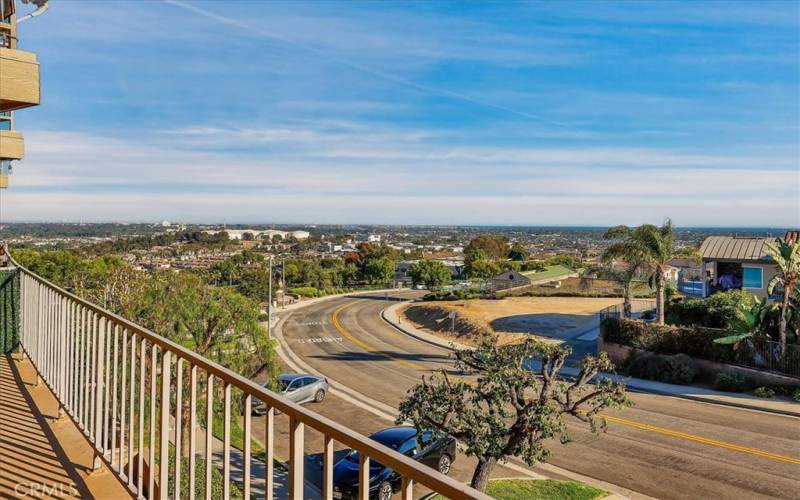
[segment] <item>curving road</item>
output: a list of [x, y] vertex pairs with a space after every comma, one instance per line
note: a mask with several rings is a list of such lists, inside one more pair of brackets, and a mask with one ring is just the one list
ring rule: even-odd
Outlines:
[[[608, 412], [614, 417], [605, 435], [595, 436], [577, 422], [568, 425], [574, 442], [566, 446], [552, 445], [554, 456], [550, 463], [560, 468], [611, 483], [642, 494], [660, 498], [727, 498], [731, 499], [794, 498], [800, 488], [800, 419], [649, 394], [632, 394], [635, 406], [622, 412]], [[358, 427], [378, 428], [388, 423], [375, 418], [376, 411], [391, 413], [408, 389], [418, 382], [421, 376], [433, 370], [452, 367], [448, 351], [408, 337], [383, 321], [379, 313], [391, 304], [379, 295], [330, 299], [283, 314], [280, 330], [284, 349], [303, 363], [349, 389], [336, 405], [349, 405], [339, 413], [343, 422], [353, 426], [354, 420], [364, 420]], [[405, 299], [417, 296], [420, 292], [395, 292], [389, 298]], [[371, 413], [363, 407], [366, 403], [376, 410]]]

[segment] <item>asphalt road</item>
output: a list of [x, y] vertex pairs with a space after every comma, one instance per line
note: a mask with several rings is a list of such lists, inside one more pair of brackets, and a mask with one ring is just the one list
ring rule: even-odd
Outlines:
[[[606, 433], [596, 436], [578, 421], [570, 422], [569, 429], [573, 441], [565, 447], [553, 442], [554, 457], [550, 462], [561, 468], [604, 481], [650, 496], [667, 499], [692, 498], [715, 499], [796, 498], [800, 488], [800, 419], [691, 401], [659, 395], [633, 394], [634, 407], [621, 412], [608, 411], [613, 418]], [[349, 388], [395, 408], [406, 391], [432, 370], [452, 368], [449, 351], [409, 338], [380, 319], [380, 311], [391, 304], [382, 295], [331, 299], [284, 315], [282, 334], [289, 349], [310, 366]], [[367, 434], [388, 424], [346, 400], [324, 402], [328, 415]], [[416, 292], [397, 292], [394, 297], [409, 298]], [[460, 456], [462, 464], [469, 462]]]

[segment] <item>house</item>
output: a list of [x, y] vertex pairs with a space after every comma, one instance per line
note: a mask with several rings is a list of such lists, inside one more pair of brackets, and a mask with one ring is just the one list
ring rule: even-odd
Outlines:
[[762, 237], [711, 236], [704, 240], [700, 248], [700, 253], [702, 257], [701, 272], [702, 279], [702, 296], [707, 297], [718, 291], [734, 289], [739, 289], [748, 291], [760, 298], [768, 297], [767, 288], [769, 281], [779, 272], [767, 248], [767, 242], [775, 242], [774, 238]]
[[703, 292], [703, 274], [700, 260], [696, 260], [689, 258], [673, 258], [668, 261], [668, 265], [677, 270], [677, 286], [679, 291], [683, 294], [693, 296], [702, 296]]
[[566, 278], [579, 276], [577, 272], [563, 265], [551, 265], [540, 271], [524, 271], [520, 272], [512, 270], [504, 272], [492, 278], [491, 282], [492, 290], [494, 291], [553, 282], [557, 282]]

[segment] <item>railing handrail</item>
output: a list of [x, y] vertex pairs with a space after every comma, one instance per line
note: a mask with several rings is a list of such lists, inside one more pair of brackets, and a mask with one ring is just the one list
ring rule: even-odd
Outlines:
[[16, 262], [12, 257], [11, 262], [24, 274], [61, 295], [90, 310], [134, 334], [184, 359], [224, 382], [243, 391], [315, 430], [331, 437], [343, 444], [379, 461], [383, 465], [439, 493], [452, 498], [491, 498], [476, 490], [418, 462], [347, 427], [303, 407], [186, 348], [72, 293], [38, 275]]

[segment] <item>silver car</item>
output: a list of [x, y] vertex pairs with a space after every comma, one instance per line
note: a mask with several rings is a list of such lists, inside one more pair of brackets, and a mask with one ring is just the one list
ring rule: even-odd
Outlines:
[[[329, 384], [326, 378], [318, 375], [285, 373], [280, 375], [278, 378], [280, 394], [293, 402], [300, 404], [308, 402], [322, 402], [326, 396], [329, 389]], [[255, 400], [253, 406], [253, 413], [259, 415], [265, 414], [267, 410], [266, 405], [259, 400]]]

